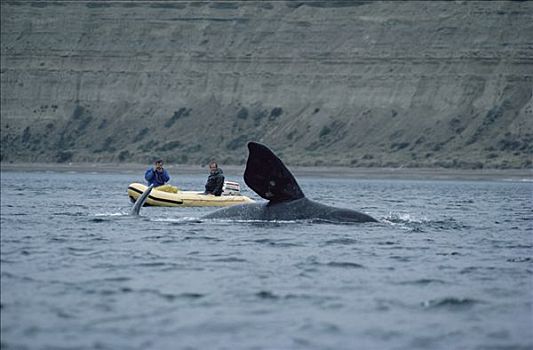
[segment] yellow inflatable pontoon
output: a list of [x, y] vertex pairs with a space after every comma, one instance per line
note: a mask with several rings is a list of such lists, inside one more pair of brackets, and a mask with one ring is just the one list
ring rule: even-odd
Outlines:
[[[157, 187], [153, 189], [144, 205], [156, 206], [175, 207], [213, 206], [229, 206], [255, 202], [247, 196], [241, 195], [238, 183], [226, 182], [224, 192], [221, 196], [205, 195], [201, 192], [195, 191], [183, 191], [179, 190], [175, 193], [157, 190]], [[138, 183], [133, 183], [128, 186], [128, 196], [134, 203], [140, 195], [147, 189], [146, 185]]]

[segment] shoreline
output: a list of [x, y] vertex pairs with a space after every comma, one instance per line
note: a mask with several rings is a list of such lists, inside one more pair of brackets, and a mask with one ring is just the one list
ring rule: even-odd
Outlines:
[[[335, 167], [307, 167], [295, 166], [290, 168], [291, 172], [297, 177], [303, 176], [333, 178], [382, 179], [409, 180], [460, 180], [483, 181], [512, 181], [533, 182], [533, 169], [461, 169], [439, 168], [379, 168]], [[151, 165], [134, 163], [17, 163], [2, 163], [0, 165], [1, 172], [11, 172], [15, 171], [30, 172], [50, 172], [111, 173], [142, 173]], [[196, 174], [205, 175], [208, 171], [207, 166], [170, 164], [165, 167], [175, 176], [182, 174], [192, 175]], [[221, 167], [228, 176], [243, 176], [245, 166], [227, 165]]]

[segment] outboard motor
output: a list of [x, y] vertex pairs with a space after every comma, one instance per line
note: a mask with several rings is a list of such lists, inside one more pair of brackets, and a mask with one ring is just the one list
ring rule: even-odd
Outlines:
[[240, 190], [240, 184], [237, 182], [228, 181], [224, 181], [223, 190], [222, 195], [228, 195], [239, 196], [241, 195]]

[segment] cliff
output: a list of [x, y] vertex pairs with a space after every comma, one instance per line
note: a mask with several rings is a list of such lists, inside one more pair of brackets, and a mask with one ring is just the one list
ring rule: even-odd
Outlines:
[[249, 139], [266, 143], [290, 165], [382, 166], [403, 167], [530, 168], [533, 148], [533, 2], [516, 1], [487, 2], [453, 1], [435, 2], [305, 1], [152, 2], [146, 1], [1, 1], [1, 162], [149, 162], [156, 156], [174, 163], [204, 164], [213, 157], [223, 164], [242, 164], [247, 156], [246, 143]]

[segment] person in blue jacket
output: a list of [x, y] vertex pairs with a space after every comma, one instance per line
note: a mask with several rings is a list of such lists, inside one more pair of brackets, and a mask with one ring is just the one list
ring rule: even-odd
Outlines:
[[163, 167], [163, 160], [160, 159], [155, 161], [154, 167], [148, 169], [145, 174], [145, 178], [149, 185], [154, 184], [154, 187], [158, 187], [163, 185], [169, 181], [170, 177], [167, 171]]

